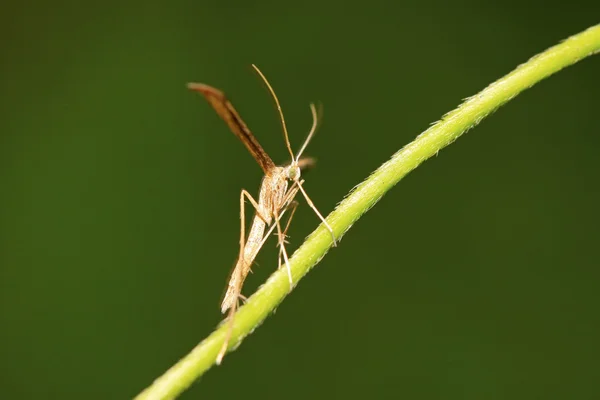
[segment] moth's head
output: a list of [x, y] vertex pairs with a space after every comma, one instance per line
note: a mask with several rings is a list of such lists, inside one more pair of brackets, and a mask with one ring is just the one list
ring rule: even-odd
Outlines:
[[286, 168], [286, 175], [287, 179], [294, 181], [298, 181], [300, 179], [301, 175], [301, 171], [299, 166], [297, 162], [293, 162], [292, 164], [287, 167]]

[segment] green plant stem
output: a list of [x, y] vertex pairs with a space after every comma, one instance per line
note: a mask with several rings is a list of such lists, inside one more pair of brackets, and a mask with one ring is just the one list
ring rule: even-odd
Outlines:
[[[478, 94], [470, 98], [420, 135], [411, 143], [396, 153], [367, 179], [352, 191], [327, 218], [338, 239], [391, 188], [402, 178], [424, 161], [436, 154], [505, 103], [529, 87], [558, 71], [600, 50], [600, 25], [596, 25], [576, 35], [532, 58], [509, 74], [490, 85]], [[223, 324], [138, 396], [137, 399], [167, 399], [176, 397], [213, 365], [226, 335], [227, 324]], [[237, 312], [230, 345], [230, 349], [237, 346], [242, 340], [265, 320], [289, 292], [288, 278], [285, 270], [277, 270], [267, 281]], [[331, 235], [321, 224], [307, 239], [290, 260], [293, 278], [296, 283], [325, 255], [332, 245]]]

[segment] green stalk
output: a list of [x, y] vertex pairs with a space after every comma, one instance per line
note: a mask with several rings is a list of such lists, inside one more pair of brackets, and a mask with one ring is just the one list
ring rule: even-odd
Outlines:
[[[420, 135], [412, 142], [396, 153], [367, 179], [354, 189], [327, 218], [338, 239], [393, 186], [417, 166], [440, 151], [516, 95], [554, 73], [600, 50], [600, 25], [596, 25], [576, 35], [532, 58], [509, 74], [490, 85], [478, 94], [470, 98]], [[137, 396], [138, 400], [175, 398], [214, 364], [227, 332], [227, 324], [218, 328], [151, 385]], [[245, 337], [258, 327], [289, 293], [287, 272], [283, 269], [275, 272], [259, 290], [237, 312], [229, 350], [240, 344]], [[293, 278], [296, 283], [315, 265], [321, 260], [332, 245], [332, 237], [322, 224], [312, 233], [290, 259]]]

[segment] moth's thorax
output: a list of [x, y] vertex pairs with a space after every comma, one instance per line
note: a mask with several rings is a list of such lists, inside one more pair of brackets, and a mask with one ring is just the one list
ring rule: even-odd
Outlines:
[[261, 212], [270, 216], [274, 215], [280, 211], [284, 205], [288, 187], [287, 167], [277, 167], [269, 174], [265, 175], [261, 186], [259, 198], [259, 203], [263, 208]]

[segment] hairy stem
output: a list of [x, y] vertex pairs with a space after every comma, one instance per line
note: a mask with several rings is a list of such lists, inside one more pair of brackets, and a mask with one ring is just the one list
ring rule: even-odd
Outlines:
[[[444, 148], [516, 95], [554, 73], [600, 50], [600, 25], [596, 25], [574, 36], [534, 57], [463, 103], [456, 109], [445, 115], [441, 120], [421, 134], [412, 142], [396, 153], [367, 179], [354, 189], [327, 218], [338, 239], [391, 188], [401, 179], [420, 164]], [[223, 324], [139, 395], [137, 399], [166, 399], [176, 397], [213, 365], [227, 332], [227, 325]], [[237, 312], [229, 349], [235, 347], [267, 317], [289, 293], [288, 277], [285, 270], [277, 270], [267, 281]], [[332, 245], [332, 239], [329, 231], [321, 224], [294, 254], [290, 261], [294, 282], [298, 282], [326, 253]]]

